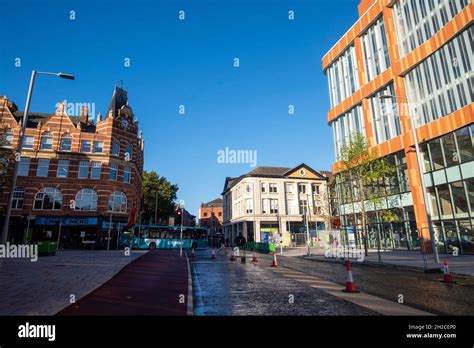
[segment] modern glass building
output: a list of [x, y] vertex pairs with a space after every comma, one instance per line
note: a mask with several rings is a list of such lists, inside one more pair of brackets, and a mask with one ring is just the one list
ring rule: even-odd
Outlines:
[[[439, 252], [474, 253], [474, 4], [469, 0], [362, 0], [359, 5], [359, 19], [327, 53], [322, 60], [323, 70], [328, 78], [330, 107], [327, 120], [333, 132], [335, 156], [333, 171], [336, 175], [333, 191], [342, 228], [351, 233], [360, 241], [361, 219], [361, 202], [357, 202], [352, 179], [342, 169], [339, 152], [355, 133], [361, 133], [379, 157], [385, 157], [396, 169], [395, 176], [376, 189], [385, 197], [376, 205], [366, 202], [369, 247], [376, 247], [378, 234], [383, 248], [416, 250], [423, 246], [430, 251], [431, 245], [428, 220], [432, 222]], [[423, 161], [422, 165], [429, 205], [425, 207], [410, 117], [414, 121]], [[384, 209], [390, 209], [397, 217], [396, 222], [384, 222], [381, 216]]]

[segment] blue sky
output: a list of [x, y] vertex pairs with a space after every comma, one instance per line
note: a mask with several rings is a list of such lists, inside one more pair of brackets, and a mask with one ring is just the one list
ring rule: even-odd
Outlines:
[[[0, 21], [4, 41], [0, 48], [0, 95], [7, 95], [23, 111], [31, 70], [58, 71], [76, 74], [75, 82], [41, 75], [36, 82], [31, 111], [53, 113], [57, 101], [95, 103], [95, 112], [105, 114], [115, 83], [123, 80], [129, 94], [129, 103], [138, 119], [145, 138], [145, 170], [154, 170], [179, 186], [178, 198], [184, 200], [188, 210], [197, 215], [199, 204], [220, 196], [226, 176], [239, 176], [253, 169], [247, 164], [217, 163], [217, 151], [226, 149], [257, 150], [257, 165], [290, 167], [304, 162], [316, 169], [329, 170], [334, 157], [331, 131], [326, 122], [326, 115], [329, 108], [326, 78], [321, 71], [321, 58], [358, 18], [356, 0], [230, 0], [46, 1], [12, 1]], [[179, 21], [179, 10], [185, 10], [185, 21]], [[288, 10], [294, 10], [294, 21], [288, 21]], [[294, 115], [287, 114], [289, 104], [294, 105]], [[185, 115], [179, 115], [179, 105], [185, 105]], [[236, 56], [240, 61], [240, 68], [233, 67]], [[15, 67], [15, 58], [21, 58], [21, 67]], [[75, 20], [70, 20], [70, 10], [75, 11]], [[130, 58], [130, 67], [123, 66], [126, 58]]]

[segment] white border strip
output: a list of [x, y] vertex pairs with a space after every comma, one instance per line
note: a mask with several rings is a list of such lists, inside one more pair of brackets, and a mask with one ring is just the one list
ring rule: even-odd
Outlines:
[[188, 286], [187, 305], [187, 315], [189, 316], [193, 316], [193, 285], [192, 276], [189, 259], [187, 253], [185, 253], [187, 263], [188, 277]]

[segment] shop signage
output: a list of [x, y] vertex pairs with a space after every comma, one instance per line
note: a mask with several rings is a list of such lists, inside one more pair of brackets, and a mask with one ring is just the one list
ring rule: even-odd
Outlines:
[[96, 217], [70, 218], [50, 217], [38, 217], [34, 220], [36, 225], [59, 225], [60, 221], [63, 226], [79, 225], [82, 226], [93, 225], [97, 225], [98, 221]]

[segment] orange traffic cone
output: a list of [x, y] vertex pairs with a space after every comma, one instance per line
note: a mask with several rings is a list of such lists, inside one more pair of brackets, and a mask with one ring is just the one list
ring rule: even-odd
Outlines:
[[273, 261], [271, 266], [274, 267], [278, 267], [278, 264], [276, 254], [277, 253], [273, 252]]
[[358, 293], [359, 291], [355, 289], [355, 284], [353, 280], [350, 262], [348, 259], [346, 262], [347, 273], [346, 288], [342, 290], [343, 292], [352, 293]]
[[444, 260], [444, 264], [443, 271], [444, 275], [443, 276], [443, 280], [440, 282], [447, 283], [455, 283], [453, 280], [451, 275], [450, 272], [447, 260]]
[[233, 252], [232, 252], [230, 257], [229, 260], [231, 261], [235, 261], [236, 259]]
[[216, 258], [215, 251], [216, 250], [212, 249], [211, 258], [211, 260], [215, 260]]
[[194, 258], [195, 256], [195, 250], [193, 247], [192, 250], [191, 257]]
[[252, 261], [250, 262], [258, 262], [255, 251], [254, 249], [253, 252]]

